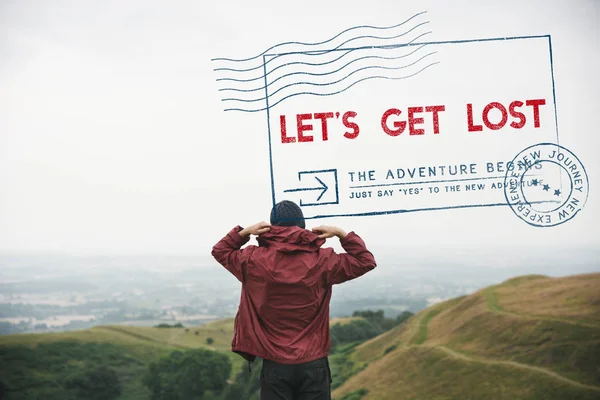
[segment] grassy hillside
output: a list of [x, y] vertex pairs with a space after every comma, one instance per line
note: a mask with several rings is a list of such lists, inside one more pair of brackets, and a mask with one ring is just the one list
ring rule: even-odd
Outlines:
[[[226, 319], [208, 323], [199, 327], [173, 328], [138, 327], [120, 325], [98, 326], [85, 330], [54, 333], [6, 335], [0, 337], [0, 380], [13, 385], [22, 380], [22, 386], [31, 386], [31, 377], [38, 388], [52, 387], [57, 377], [63, 377], [80, 368], [87, 362], [108, 364], [116, 370], [124, 383], [121, 400], [148, 399], [151, 394], [142, 383], [141, 379], [147, 369], [147, 364], [168, 355], [171, 351], [201, 348], [222, 352], [230, 358], [233, 366], [230, 381], [247, 365], [240, 356], [230, 351], [233, 332], [233, 319]], [[363, 318], [333, 318], [331, 324], [346, 324]], [[59, 398], [58, 389], [46, 393], [47, 398]], [[24, 392], [20, 398], [32, 398], [23, 387]], [[27, 381], [21, 378], [24, 374], [29, 377]], [[211, 344], [206, 343], [208, 338], [212, 338]]]
[[[470, 295], [439, 303], [420, 312], [405, 323], [361, 344], [355, 342], [342, 345], [330, 356], [334, 376], [334, 398], [339, 400], [466, 399], [600, 399], [600, 273], [562, 278], [531, 276], [515, 278]], [[64, 399], [55, 383], [58, 377], [64, 378], [88, 363], [109, 365], [116, 370], [124, 384], [120, 400], [135, 400], [151, 397], [141, 380], [149, 363], [176, 350], [206, 348], [227, 354], [233, 365], [231, 381], [245, 366], [242, 358], [230, 351], [234, 319], [225, 319], [197, 327], [179, 328], [156, 328], [115, 325], [95, 327], [87, 330], [45, 334], [25, 334], [0, 336], [0, 379], [6, 382], [26, 382], [34, 387], [23, 387], [23, 396], [11, 394], [11, 399], [28, 399], [29, 389], [46, 399]], [[331, 319], [331, 325], [345, 325], [362, 321], [361, 317]], [[251, 379], [259, 382], [254, 367]]]
[[[162, 329], [150, 327], [138, 327], [118, 325], [97, 326], [86, 330], [54, 333], [6, 335], [0, 337], [0, 347], [21, 345], [34, 347], [41, 343], [48, 343], [64, 341], [87, 343], [109, 343], [123, 347], [129, 353], [144, 360], [152, 359], [157, 355], [163, 355], [173, 350], [180, 349], [207, 348], [211, 350], [229, 352], [233, 331], [233, 318], [209, 323], [198, 327], [189, 327], [187, 333], [185, 328], [176, 328]], [[241, 366], [240, 357], [232, 353], [232, 360], [235, 365]], [[208, 337], [213, 338], [213, 343], [209, 346], [206, 341]]]
[[437, 304], [415, 315], [410, 321], [356, 347], [348, 357], [357, 373], [334, 391], [334, 398], [339, 399], [361, 389], [368, 390], [362, 400], [409, 399], [600, 399], [600, 273], [561, 278], [550, 278], [542, 276], [530, 276], [515, 278], [498, 285], [486, 288], [472, 295]]
[[[179, 328], [170, 328], [134, 327], [119, 325], [94, 327], [86, 330], [55, 333], [10, 335], [0, 336], [0, 377], [6, 382], [14, 382], [20, 379], [18, 374], [26, 373], [36, 378], [39, 386], [49, 386], [48, 381], [67, 374], [90, 360], [109, 364], [116, 369], [125, 384], [120, 400], [149, 398], [150, 394], [140, 380], [147, 369], [147, 364], [176, 350], [203, 348], [222, 352], [230, 358], [233, 367], [231, 379], [243, 368], [243, 359], [229, 350], [233, 332], [233, 318], [209, 323], [199, 327]], [[20, 371], [5, 370], [6, 365], [18, 365]], [[213, 338], [212, 344], [208, 346], [206, 338]], [[69, 361], [64, 365], [65, 357]], [[39, 365], [44, 360], [46, 365]], [[28, 359], [30, 365], [25, 367]], [[29, 398], [24, 394], [23, 399]]]

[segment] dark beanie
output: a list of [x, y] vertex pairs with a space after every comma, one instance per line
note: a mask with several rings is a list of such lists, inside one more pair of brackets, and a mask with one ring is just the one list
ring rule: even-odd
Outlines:
[[297, 226], [304, 229], [305, 227], [305, 222], [302, 210], [298, 205], [291, 201], [287, 200], [283, 200], [275, 205], [271, 211], [270, 220], [271, 225], [280, 226]]

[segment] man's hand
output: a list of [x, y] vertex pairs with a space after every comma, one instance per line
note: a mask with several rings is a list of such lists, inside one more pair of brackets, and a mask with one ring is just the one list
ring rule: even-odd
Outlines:
[[336, 236], [341, 239], [345, 237], [346, 236], [346, 232], [341, 229], [337, 227], [331, 226], [325, 226], [321, 225], [323, 226], [319, 226], [312, 229], [312, 232], [319, 234], [319, 238], [325, 238], [323, 239], [331, 238], [334, 236]]
[[263, 221], [255, 224], [249, 227], [242, 229], [239, 233], [240, 236], [245, 237], [252, 235], [260, 235], [270, 230], [270, 226], [272, 226], [268, 223]]

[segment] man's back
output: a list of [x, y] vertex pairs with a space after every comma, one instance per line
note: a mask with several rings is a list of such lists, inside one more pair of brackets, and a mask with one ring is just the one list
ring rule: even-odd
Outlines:
[[[307, 230], [301, 209], [295, 203], [284, 200], [274, 206], [271, 212], [271, 224], [263, 222], [245, 228], [235, 227], [213, 247], [212, 256], [242, 282], [240, 305], [235, 319], [232, 350], [251, 362], [257, 357], [264, 358], [261, 374], [261, 400], [281, 399], [310, 400], [329, 400], [331, 393], [331, 374], [327, 357], [330, 346], [329, 323], [329, 304], [332, 292], [332, 285], [356, 278], [376, 267], [375, 259], [361, 238], [353, 232], [347, 234], [339, 228], [322, 226]], [[338, 254], [331, 248], [322, 248], [326, 238], [337, 236], [346, 253]], [[251, 235], [257, 235], [258, 246], [252, 245], [242, 248], [248, 241]]]
[[310, 361], [327, 355], [329, 350], [329, 303], [331, 296], [331, 286], [357, 277], [376, 267], [374, 257], [366, 248], [363, 241], [353, 232], [346, 235], [340, 242], [348, 254], [337, 254], [330, 248], [321, 248], [325, 241], [316, 234], [302, 228], [274, 226], [267, 232], [258, 237], [258, 246], [250, 245], [242, 250], [238, 250], [246, 241], [236, 231], [242, 228], [235, 228], [213, 248], [213, 256], [243, 283], [239, 310], [236, 319], [236, 331], [232, 345], [234, 351], [290, 364]]

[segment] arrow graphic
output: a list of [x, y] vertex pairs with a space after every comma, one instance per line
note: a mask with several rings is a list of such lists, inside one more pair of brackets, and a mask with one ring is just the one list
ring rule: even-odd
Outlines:
[[318, 202], [323, 196], [327, 191], [329, 187], [320, 179], [316, 176], [313, 177], [319, 182], [321, 186], [317, 187], [305, 188], [297, 188], [284, 190], [284, 192], [296, 192], [309, 191], [322, 190], [321, 194], [319, 196], [316, 201]]
[[[305, 195], [310, 199], [300, 198], [299, 202], [301, 207], [332, 205], [339, 204], [339, 199], [337, 173], [337, 169], [323, 169], [321, 170], [313, 170], [299, 171], [297, 175], [298, 185], [311, 185], [308, 187], [299, 187], [283, 190], [284, 193], [297, 192], [318, 192], [318, 198], [314, 200], [314, 194]], [[314, 181], [310, 178], [312, 177], [316, 180]]]

